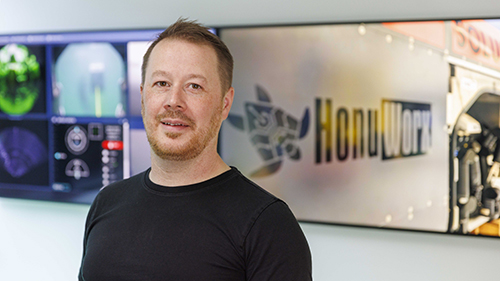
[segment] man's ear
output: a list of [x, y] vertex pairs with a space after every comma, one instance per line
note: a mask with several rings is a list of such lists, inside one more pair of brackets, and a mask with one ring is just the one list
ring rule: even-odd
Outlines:
[[225, 120], [227, 117], [231, 108], [233, 102], [234, 96], [234, 88], [232, 87], [231, 86], [224, 96], [223, 101], [222, 116], [222, 120]]
[[141, 83], [140, 87], [141, 103], [141, 115], [143, 115], [144, 107], [144, 97], [143, 90], [143, 86]]

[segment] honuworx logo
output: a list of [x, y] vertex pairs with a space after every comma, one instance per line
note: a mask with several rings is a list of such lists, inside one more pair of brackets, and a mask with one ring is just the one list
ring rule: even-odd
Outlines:
[[401, 101], [382, 100], [382, 117], [383, 121], [382, 126], [382, 159], [385, 160], [395, 158], [413, 156], [424, 154], [431, 148], [431, 108], [430, 104], [405, 102]]
[[316, 98], [316, 108], [315, 160], [316, 164], [332, 162], [334, 153], [338, 162], [350, 160], [356, 160], [381, 156], [383, 160], [421, 155], [427, 153], [431, 146], [431, 130], [432, 126], [431, 105], [427, 103], [420, 103], [382, 99], [381, 119], [379, 109], [374, 108], [352, 107], [340, 106], [333, 110], [333, 100], [328, 98], [324, 99]]
[[309, 108], [305, 107], [301, 118], [299, 120], [271, 101], [271, 97], [263, 87], [256, 85], [257, 102], [246, 101], [244, 105], [245, 111], [244, 115], [230, 113], [228, 119], [230, 124], [242, 131], [246, 131], [252, 145], [263, 162], [261, 167], [251, 173], [250, 177], [262, 177], [277, 173], [286, 157], [294, 161], [300, 161], [303, 153], [314, 154], [315, 164], [326, 164], [334, 162], [355, 161], [366, 158], [379, 157], [383, 160], [408, 157], [426, 154], [431, 148], [431, 131], [432, 125], [431, 104], [386, 99], [382, 99], [381, 109], [371, 108], [338, 106], [334, 108], [333, 98], [315, 98], [315, 110], [314, 151], [307, 151], [301, 150], [300, 143], [307, 135], [311, 121]]
[[247, 102], [244, 104], [245, 112], [244, 116], [233, 114], [229, 114], [228, 119], [229, 123], [235, 127], [248, 133], [250, 140], [263, 162], [263, 166], [250, 174], [253, 177], [260, 177], [269, 175], [278, 171], [282, 164], [285, 154], [292, 160], [297, 160], [301, 159], [301, 151], [296, 142], [304, 137], [307, 133], [309, 126], [309, 109], [305, 108], [302, 118], [299, 120], [277, 106], [273, 105], [270, 96], [262, 87], [256, 85], [257, 102]]

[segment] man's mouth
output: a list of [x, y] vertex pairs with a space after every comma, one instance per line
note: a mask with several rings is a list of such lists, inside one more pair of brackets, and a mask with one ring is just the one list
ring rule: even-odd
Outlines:
[[187, 127], [189, 126], [184, 124], [178, 123], [162, 122], [161, 122], [162, 124], [172, 126], [180, 126]]
[[173, 129], [178, 129], [189, 128], [193, 129], [196, 127], [194, 121], [190, 118], [186, 116], [183, 112], [175, 111], [168, 111], [161, 114], [160, 114], [156, 116], [156, 120], [163, 125], [164, 125]]

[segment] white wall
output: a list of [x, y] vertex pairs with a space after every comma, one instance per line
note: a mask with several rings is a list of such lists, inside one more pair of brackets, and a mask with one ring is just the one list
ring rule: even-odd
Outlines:
[[84, 223], [89, 206], [63, 203], [54, 203], [26, 200], [1, 198], [0, 203], [0, 281], [25, 281], [29, 280], [48, 281], [65, 281], [76, 280], [82, 252]]
[[[43, 1], [27, 0], [0, 0], [0, 34], [52, 31], [61, 31], [155, 27], [164, 27], [182, 15], [213, 26], [256, 24], [417, 19], [468, 17], [500, 17], [500, 0], [465, 1], [433, 0], [408, 1], [394, 0], [360, 1], [353, 0], [281, 1], [255, 0], [251, 1], [235, 0], [216, 0], [212, 1], [190, 0], [179, 1], [157, 0], [132, 1], [128, 0], [47, 0]], [[460, 237], [448, 235], [309, 224], [302, 224], [309, 241], [313, 254], [314, 279], [318, 281], [339, 280], [497, 280], [496, 268], [500, 265], [500, 239]], [[76, 280], [81, 255], [83, 226], [89, 206], [0, 198], [0, 280], [13, 281], [21, 280], [58, 281]]]
[[423, 0], [413, 1], [391, 0], [256, 0], [249, 1], [241, 0], [185, 0], [181, 1], [165, 0], [46, 0], [42, 1], [28, 0], [0, 0], [0, 33], [43, 31], [78, 30], [120, 28], [163, 27], [171, 23], [181, 16], [197, 19], [208, 25], [236, 25], [253, 24], [350, 21], [450, 18], [463, 17], [500, 17], [500, 2], [496, 0]]

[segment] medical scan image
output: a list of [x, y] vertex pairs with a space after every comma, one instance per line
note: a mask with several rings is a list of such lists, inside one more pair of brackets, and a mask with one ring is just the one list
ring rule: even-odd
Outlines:
[[31, 112], [43, 112], [45, 109], [45, 100], [44, 69], [44, 64], [39, 62], [43, 57], [44, 48], [40, 47], [31, 47], [31, 49], [24, 45], [16, 44], [9, 44], [0, 48], [0, 111], [10, 115], [22, 115]]
[[48, 160], [47, 137], [45, 132], [47, 129], [47, 123], [42, 121], [12, 121], [2, 120], [2, 123], [8, 126], [0, 126], [0, 183], [6, 183], [32, 185], [48, 185]]
[[122, 55], [111, 43], [73, 43], [63, 47], [54, 48], [54, 55], [55, 59], [53, 89], [53, 112], [58, 115], [67, 116], [112, 117], [123, 117], [126, 113], [126, 65]]

